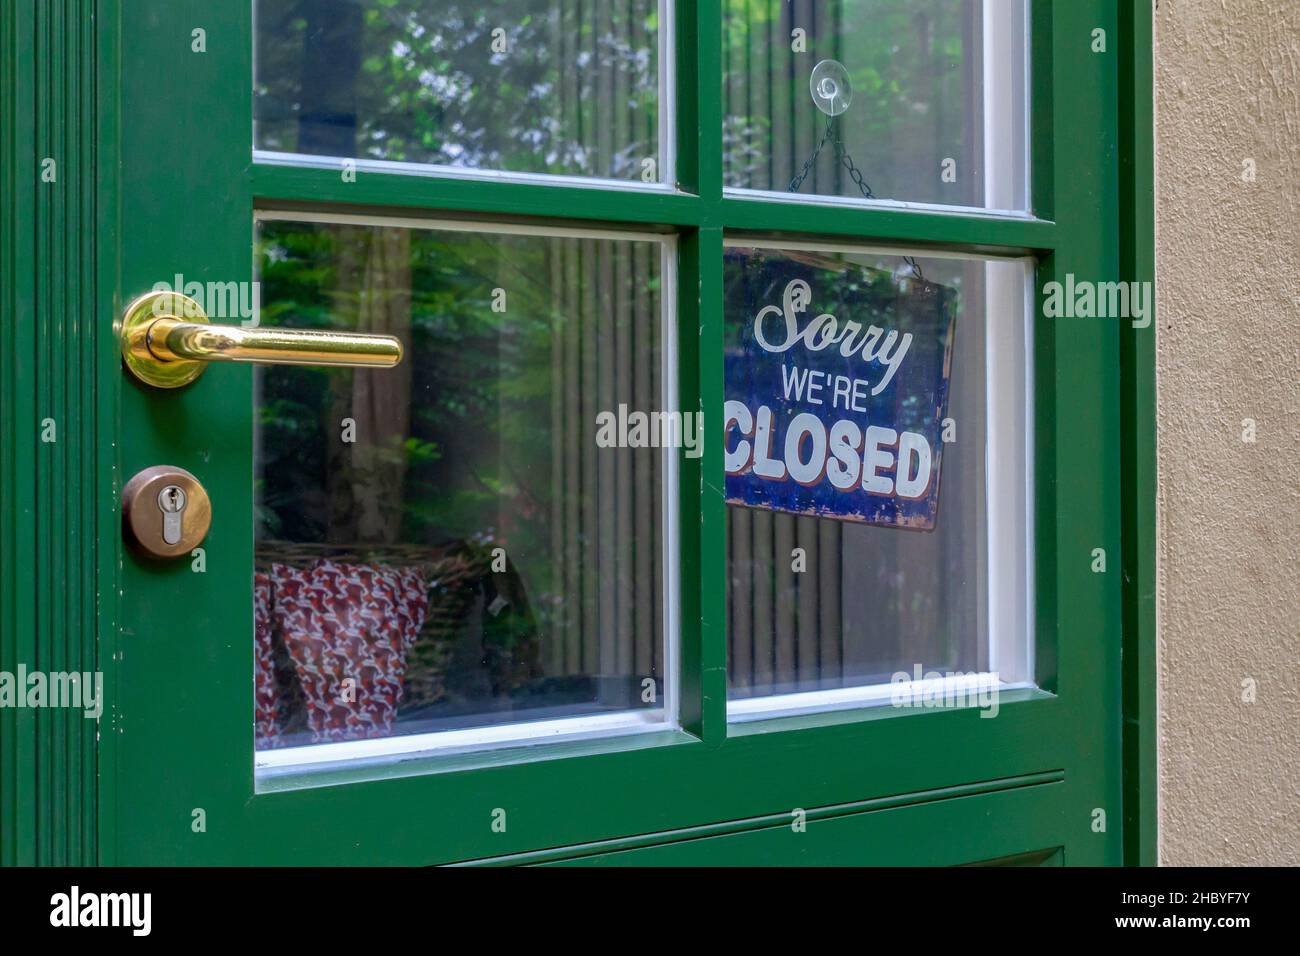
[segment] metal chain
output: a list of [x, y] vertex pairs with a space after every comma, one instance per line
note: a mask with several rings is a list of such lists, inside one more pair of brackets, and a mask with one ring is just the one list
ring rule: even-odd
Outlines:
[[853, 182], [864, 198], [875, 199], [874, 194], [862, 173], [852, 160], [843, 141], [836, 132], [834, 117], [828, 117], [824, 133], [799, 172], [790, 182], [789, 191], [797, 193], [811, 173], [820, 154], [828, 142], [832, 143], [837, 162], [847, 170]]
[[[865, 199], [876, 199], [871, 188], [849, 154], [845, 145], [835, 130], [835, 118], [828, 116], [824, 134], [799, 172], [790, 182], [789, 192], [798, 192], [804, 182], [811, 173], [821, 152], [828, 142], [832, 143], [837, 162], [847, 170], [854, 184]], [[904, 263], [908, 265], [918, 280], [926, 281], [916, 257], [908, 255], [903, 257]]]
[[845, 145], [837, 135], [834, 140], [834, 146], [837, 159], [846, 170], [864, 198], [869, 199], [875, 199], [873, 192], [849, 154]]
[[812, 171], [816, 161], [827, 142], [831, 140], [834, 132], [832, 119], [828, 118], [824, 133], [809, 157], [805, 162], [800, 172], [790, 181], [789, 192], [798, 192], [805, 180]]

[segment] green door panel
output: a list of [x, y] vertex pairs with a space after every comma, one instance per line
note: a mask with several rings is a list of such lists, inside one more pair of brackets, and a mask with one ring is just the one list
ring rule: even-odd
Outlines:
[[1047, 849], [990, 860], [983, 861], [968, 865], [977, 867], [1064, 867], [1064, 853], [1061, 847]]
[[[120, 405], [120, 432], [101, 436], [119, 485], [144, 467], [165, 463], [188, 469], [206, 485], [214, 509], [203, 569], [143, 563], [107, 537], [101, 563], [118, 574], [117, 593], [105, 594], [100, 653], [110, 708], [99, 743], [101, 860], [113, 864], [435, 864], [500, 858], [593, 846], [573, 863], [894, 863], [956, 865], [1051, 851], [1072, 864], [1118, 864], [1122, 858], [1120, 694], [1121, 588], [1119, 338], [1113, 323], [1037, 319], [1036, 326], [1036, 672], [1040, 689], [1004, 694], [996, 720], [956, 708], [908, 714], [886, 707], [727, 726], [722, 449], [706, 437], [704, 458], [680, 461], [681, 729], [660, 734], [390, 762], [258, 781], [253, 773], [253, 377], [247, 366], [215, 366], [193, 385], [167, 394], [147, 389], [106, 363], [98, 391]], [[251, 144], [252, 4], [203, 0], [125, 0], [103, 3], [106, 44], [121, 44], [100, 59], [100, 84], [118, 93], [100, 134], [101, 164], [117, 190], [99, 319], [108, 323], [135, 296], [179, 274], [196, 282], [251, 282], [254, 209], [269, 207], [452, 218], [492, 217], [580, 226], [597, 220], [654, 227], [677, 234], [680, 389], [683, 408], [722, 408], [721, 253], [724, 230], [752, 230], [976, 251], [1000, 248], [1039, 257], [1039, 284], [1070, 274], [1119, 279], [1117, 58], [1090, 50], [1093, 29], [1118, 30], [1116, 0], [1035, 3], [1034, 218], [723, 199], [720, 163], [720, 12], [717, 0], [677, 3], [678, 192], [602, 192], [574, 186], [365, 173], [349, 184], [332, 169], [254, 164]], [[779, 825], [609, 851], [601, 843], [786, 816], [794, 809], [851, 807], [856, 810], [812, 817], [804, 834]], [[1109, 574], [1092, 573], [1092, 553], [1100, 547], [1112, 556]], [[192, 32], [202, 28], [206, 50], [193, 52]], [[993, 781], [1037, 780], [1008, 790]]]
[[1024, 861], [1059, 856], [1055, 848], [1066, 832], [1058, 783], [933, 801], [894, 809], [848, 814], [809, 820], [805, 830], [798, 833], [790, 823], [718, 836], [679, 840], [637, 849], [579, 856], [542, 865], [579, 866], [953, 866], [985, 862], [1001, 865], [1025, 865]]

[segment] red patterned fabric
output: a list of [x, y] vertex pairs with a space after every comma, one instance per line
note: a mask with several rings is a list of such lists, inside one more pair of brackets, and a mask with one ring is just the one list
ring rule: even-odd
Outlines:
[[388, 736], [400, 701], [408, 651], [419, 633], [427, 610], [427, 586], [421, 569], [337, 563], [322, 559], [304, 570], [276, 564], [270, 572], [275, 594], [271, 617], [287, 648], [303, 690], [313, 743]]
[[274, 659], [274, 640], [271, 610], [271, 578], [263, 572], [255, 572], [254, 577], [255, 698], [255, 733], [258, 744], [262, 746], [277, 746], [280, 730], [280, 696], [277, 684]]

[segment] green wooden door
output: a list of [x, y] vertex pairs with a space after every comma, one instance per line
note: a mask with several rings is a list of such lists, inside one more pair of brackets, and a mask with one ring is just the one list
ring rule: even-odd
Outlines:
[[[101, 649], [112, 714], [100, 737], [102, 858], [110, 863], [397, 864], [590, 858], [679, 842], [652, 862], [977, 862], [1037, 853], [1077, 865], [1121, 862], [1121, 421], [1119, 322], [1045, 318], [1039, 302], [1050, 280], [1120, 278], [1118, 10], [1113, 2], [1031, 3], [1028, 35], [973, 3], [858, 4], [626, 3], [627, 13], [567, 3], [219, 3], [131, 0], [106, 6], [121, 55], [100, 65], [118, 100], [100, 132], [100, 162], [117, 183], [111, 313], [153, 287], [191, 284], [215, 322], [248, 322], [237, 296], [259, 282], [260, 323], [393, 332], [407, 341], [406, 379], [349, 377], [215, 363], [191, 386], [160, 391], [113, 369], [118, 484], [153, 464], [185, 467], [207, 487], [214, 515], [201, 555], [159, 564], [119, 549], [117, 620]], [[966, 297], [957, 339], [986, 325], [982, 387], [980, 441], [1027, 456], [1018, 479], [1008, 457], [984, 472], [973, 455], [969, 480], [1011, 485], [996, 508], [968, 484], [973, 545], [915, 565], [948, 582], [889, 612], [900, 643], [874, 661], [855, 642], [850, 565], [902, 569], [910, 531], [876, 528], [855, 551], [840, 523], [738, 510], [726, 503], [722, 426], [734, 249], [763, 248], [883, 274], [912, 260]], [[292, 576], [322, 556], [363, 568], [424, 567], [425, 615], [451, 614], [455, 635], [421, 671], [430, 701], [422, 746], [360, 749], [301, 718], [316, 703], [299, 652], [279, 665], [302, 680], [298, 728], [335, 756], [313, 762], [255, 735], [254, 574]], [[853, 695], [870, 670], [942, 662], [946, 639], [986, 672], [995, 653], [1008, 674], [993, 720], [979, 707], [897, 707]], [[602, 460], [590, 450], [597, 412], [622, 400], [703, 413], [703, 453]], [[847, 63], [856, 97], [795, 197], [787, 187], [826, 129], [804, 77], [823, 58]], [[866, 36], [895, 32], [930, 84], [911, 98], [894, 94]], [[780, 575], [798, 545], [819, 569], [818, 588], [779, 582], [758, 597], [758, 541]], [[996, 270], [1029, 276], [1030, 299], [988, 306]], [[634, 503], [593, 504], [571, 489], [613, 484]], [[542, 712], [557, 717], [555, 741], [516, 729]], [[858, 133], [853, 119], [882, 124], [902, 156]], [[839, 154], [849, 155], [882, 202], [866, 201]], [[1000, 523], [1031, 531], [1030, 543], [993, 544]], [[433, 593], [454, 574], [473, 609]], [[1023, 48], [1032, 80], [997, 66]], [[1006, 352], [993, 339], [995, 316], [1013, 315]], [[483, 430], [464, 434], [464, 403], [477, 402]], [[592, 323], [590, 339], [560, 330], [560, 320]], [[1032, 554], [1020, 591], [1004, 582]], [[876, 607], [899, 596], [885, 573]], [[525, 690], [559, 710], [528, 710]], [[484, 614], [521, 625], [492, 632]], [[1003, 374], [1023, 383], [1007, 402]]]

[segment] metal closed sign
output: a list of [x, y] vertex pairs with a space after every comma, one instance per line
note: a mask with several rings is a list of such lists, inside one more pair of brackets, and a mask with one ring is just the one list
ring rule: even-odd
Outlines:
[[735, 504], [838, 519], [925, 530], [935, 527], [954, 334], [954, 289], [912, 277], [898, 278], [891, 271], [860, 266], [815, 253], [735, 246], [726, 251], [724, 278], [726, 330], [724, 443], [727, 502]]

